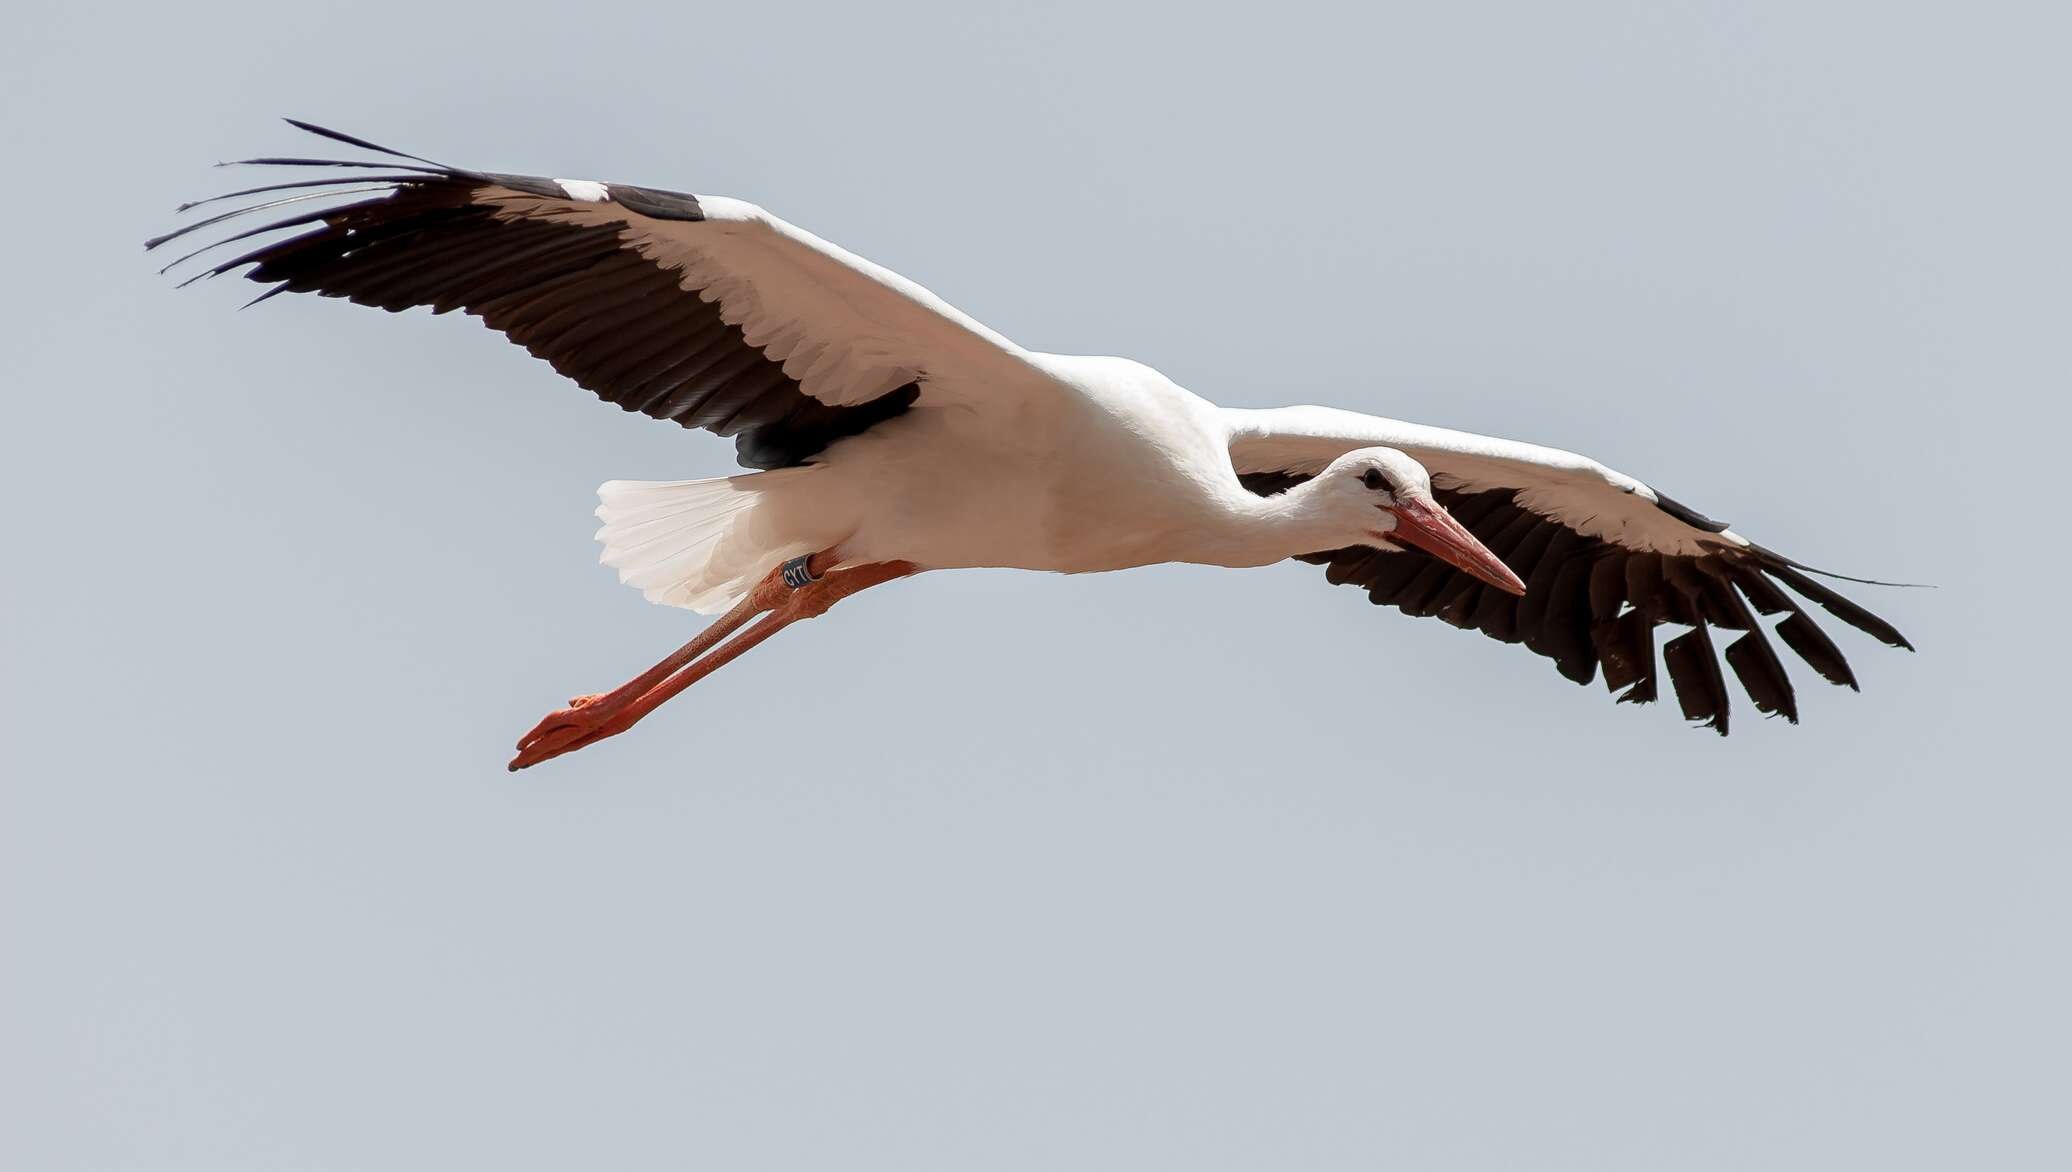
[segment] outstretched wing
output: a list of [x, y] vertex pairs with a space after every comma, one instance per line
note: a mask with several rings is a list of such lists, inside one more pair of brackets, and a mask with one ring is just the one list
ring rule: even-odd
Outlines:
[[1758, 710], [1798, 721], [1794, 689], [1759, 615], [1787, 615], [1774, 629], [1788, 648], [1831, 683], [1858, 687], [1844, 654], [1785, 587], [1891, 647], [1912, 648], [1893, 626], [1808, 576], [1804, 566], [1764, 548], [1633, 479], [1575, 453], [1319, 407], [1260, 411], [1228, 410], [1233, 465], [1252, 491], [1271, 494], [1310, 477], [1343, 452], [1370, 446], [1396, 447], [1426, 465], [1441, 503], [1528, 584], [1523, 598], [1511, 596], [1418, 552], [1386, 553], [1363, 547], [1318, 552], [1303, 559], [1326, 565], [1330, 581], [1363, 587], [1374, 602], [1516, 643], [1552, 660], [1563, 676], [1586, 685], [1599, 673], [1621, 702], [1649, 703], [1660, 694], [1654, 628], [1667, 623], [1689, 628], [1664, 644], [1661, 655], [1684, 716], [1727, 734], [1731, 701], [1711, 630], [1738, 633], [1723, 652], [1726, 663]]
[[300, 129], [391, 157], [399, 163], [262, 157], [246, 164], [375, 171], [364, 175], [323, 175], [231, 193], [180, 210], [240, 197], [263, 198], [147, 242], [148, 249], [259, 212], [287, 209], [280, 219], [220, 239], [174, 264], [236, 240], [272, 239], [204, 270], [191, 280], [235, 271], [272, 287], [255, 301], [283, 292], [312, 292], [396, 311], [418, 306], [473, 314], [608, 403], [736, 438], [739, 460], [751, 468], [773, 468], [802, 463], [832, 442], [921, 405], [1029, 380], [1024, 351], [913, 282], [817, 238], [747, 202], [628, 185], [472, 171], [450, 167], [296, 121]]

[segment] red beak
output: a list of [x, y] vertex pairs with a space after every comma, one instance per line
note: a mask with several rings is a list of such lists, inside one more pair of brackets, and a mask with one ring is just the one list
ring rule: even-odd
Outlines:
[[1445, 510], [1434, 503], [1412, 500], [1396, 505], [1390, 510], [1398, 520], [1397, 527], [1386, 535], [1392, 540], [1414, 545], [1483, 582], [1520, 597], [1527, 591], [1524, 582]]

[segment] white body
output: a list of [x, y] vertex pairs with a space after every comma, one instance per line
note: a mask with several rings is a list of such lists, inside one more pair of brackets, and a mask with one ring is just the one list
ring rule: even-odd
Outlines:
[[[1075, 573], [1113, 570], [1169, 561], [1238, 566], [1264, 565], [1319, 548], [1324, 537], [1295, 527], [1254, 524], [1276, 506], [1242, 488], [1229, 458], [1230, 425], [1218, 408], [1141, 364], [1121, 359], [1030, 354], [1025, 376], [1033, 385], [944, 409], [917, 409], [833, 445], [810, 466], [709, 481], [647, 485], [619, 481], [603, 487], [606, 561], [656, 600], [708, 611], [730, 605], [769, 565], [800, 553], [836, 548], [850, 562], [907, 561], [929, 569], [1000, 567]], [[658, 509], [675, 517], [677, 541], [659, 540]]]
[[908, 560], [929, 568], [993, 566], [1072, 572], [1115, 570], [1169, 560], [1241, 566], [1268, 564], [1302, 551], [1307, 534], [1267, 532], [1243, 523], [1264, 510], [1261, 500], [1241, 488], [1228, 457], [1228, 431], [1216, 408], [1147, 367], [1122, 359], [1032, 355], [1049, 384], [1038, 393], [1001, 395], [998, 407], [913, 412], [829, 449], [821, 477], [841, 533], [826, 533], [856, 560]]
[[[1782, 642], [1834, 684], [1856, 685], [1845, 659], [1781, 585], [1892, 646], [1909, 645], [1892, 626], [1809, 577], [1805, 568], [1584, 455], [1320, 407], [1222, 410], [1135, 361], [1030, 353], [915, 283], [739, 200], [600, 182], [461, 170], [302, 122], [301, 130], [386, 156], [382, 163], [269, 158], [254, 163], [346, 169], [353, 174], [256, 187], [206, 201], [266, 196], [146, 242], [148, 248], [266, 209], [349, 199], [231, 234], [167, 265], [168, 269], [229, 242], [301, 228], [187, 279], [242, 269], [268, 292], [318, 292], [388, 309], [466, 310], [620, 408], [734, 437], [744, 465], [778, 470], [706, 481], [609, 483], [601, 489], [603, 560], [654, 601], [709, 611], [729, 607], [783, 561], [830, 550], [843, 562], [1095, 572], [1169, 561], [1247, 567], [1313, 554], [1333, 582], [1362, 586], [1372, 601], [1525, 645], [1580, 683], [1598, 674], [1625, 700], [1645, 703], [1659, 695], [1655, 628], [1687, 626], [1660, 651], [1685, 716], [1726, 733], [1729, 702], [1710, 629], [1736, 632], [1723, 657], [1761, 711], [1797, 720], [1792, 687], [1758, 617], [1789, 613], [1775, 628]], [[1413, 544], [1437, 560], [1395, 558]]]

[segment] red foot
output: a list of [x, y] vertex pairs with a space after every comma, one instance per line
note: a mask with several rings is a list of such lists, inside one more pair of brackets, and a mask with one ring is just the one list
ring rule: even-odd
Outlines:
[[610, 718], [584, 711], [608, 693], [600, 693], [573, 698], [567, 707], [548, 714], [517, 742], [518, 753], [506, 766], [513, 773], [614, 734], [620, 729], [612, 728]]

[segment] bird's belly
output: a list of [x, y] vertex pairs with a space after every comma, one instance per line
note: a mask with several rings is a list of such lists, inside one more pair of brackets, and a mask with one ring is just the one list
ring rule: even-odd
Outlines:
[[1072, 528], [1069, 541], [1054, 540], [1061, 527], [1056, 517], [1018, 517], [1003, 501], [1002, 507], [974, 519], [971, 526], [931, 532], [900, 543], [908, 551], [902, 558], [930, 568], [1011, 568], [1069, 573], [1087, 573], [1123, 569], [1170, 560], [1160, 552], [1159, 535], [1136, 528], [1118, 528], [1086, 523]]
[[1041, 466], [1016, 467], [996, 462], [970, 475], [935, 475], [886, 495], [889, 508], [872, 508], [844, 550], [857, 560], [905, 560], [936, 569], [993, 567], [1087, 573], [1159, 562], [1157, 525], [1086, 500], [1069, 485], [1059, 483]]
[[853, 470], [852, 488], [862, 497], [858, 530], [842, 546], [854, 561], [903, 560], [936, 569], [994, 567], [1077, 573], [1121, 569], [1176, 559], [1191, 530], [1207, 523], [1199, 495], [1186, 487], [1201, 471], [1188, 466], [1188, 458], [1228, 460], [1219, 447], [1175, 458], [1173, 451], [1110, 428], [1088, 429], [1069, 417], [1030, 420], [1027, 427], [960, 433], [954, 415], [916, 413], [861, 438], [854, 448], [829, 454]]

